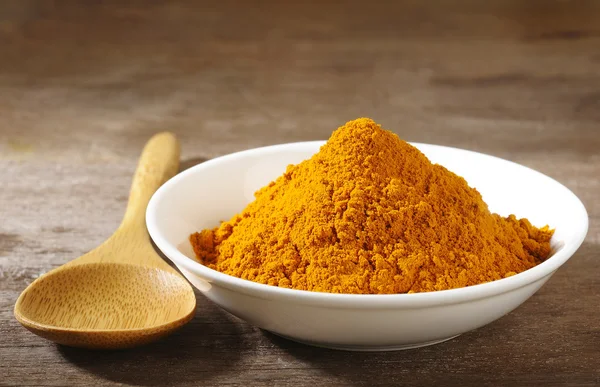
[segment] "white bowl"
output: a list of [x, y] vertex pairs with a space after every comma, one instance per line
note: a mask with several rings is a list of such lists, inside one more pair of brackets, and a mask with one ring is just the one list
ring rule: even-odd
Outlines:
[[148, 206], [146, 219], [149, 232], [158, 247], [205, 296], [230, 313], [272, 333], [312, 345], [351, 350], [388, 350], [410, 348], [438, 343], [487, 324], [512, 311], [537, 291], [578, 249], [587, 233], [588, 217], [583, 204], [571, 191], [551, 178], [526, 167], [494, 157], [464, 150], [433, 145], [415, 144], [432, 162], [441, 164], [464, 178], [481, 192], [491, 211], [504, 215], [513, 213], [519, 217], [527, 217], [534, 225], [543, 226], [547, 224], [556, 229], [552, 242], [554, 254], [540, 265], [511, 277], [471, 287], [426, 293], [386, 295], [362, 295], [334, 294], [294, 290], [261, 284], [227, 275], [204, 266], [195, 260], [188, 238], [191, 233], [218, 225], [220, 221], [229, 219], [252, 201], [254, 192], [283, 173], [288, 164], [296, 164], [316, 153], [324, 142], [306, 142], [280, 145], [249, 150], [214, 159], [186, 170], [165, 183], [153, 196]]

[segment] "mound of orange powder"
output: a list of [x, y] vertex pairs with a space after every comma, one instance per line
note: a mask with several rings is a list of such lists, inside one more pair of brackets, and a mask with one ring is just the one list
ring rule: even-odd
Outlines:
[[200, 262], [223, 273], [265, 284], [296, 289], [335, 293], [376, 294], [422, 292], [463, 287], [500, 279], [534, 267], [549, 256], [552, 231], [547, 227], [540, 229], [514, 216], [504, 217], [491, 213], [477, 190], [469, 186], [465, 180], [440, 165], [433, 164], [417, 149], [369, 119], [359, 118], [337, 129], [317, 154], [297, 165], [289, 166], [284, 174], [255, 194], [255, 200], [240, 213], [218, 227], [190, 235], [190, 241]]

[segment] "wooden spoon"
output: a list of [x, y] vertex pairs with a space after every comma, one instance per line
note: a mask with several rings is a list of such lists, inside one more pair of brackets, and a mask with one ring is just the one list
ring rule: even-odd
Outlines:
[[126, 213], [120, 226], [110, 238], [94, 250], [38, 278], [25, 289], [16, 302], [14, 313], [20, 323], [35, 334], [64, 345], [89, 348], [109, 349], [126, 348], [144, 344], [169, 334], [186, 323], [193, 317], [196, 301], [192, 287], [181, 275], [158, 256], [153, 247], [146, 229], [145, 212], [149, 200], [158, 187], [177, 172], [179, 163], [179, 143], [172, 133], [160, 133], [151, 138], [144, 148], [132, 185]]

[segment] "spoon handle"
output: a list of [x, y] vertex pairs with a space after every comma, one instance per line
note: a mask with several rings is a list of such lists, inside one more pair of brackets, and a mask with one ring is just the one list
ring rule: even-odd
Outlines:
[[148, 141], [143, 150], [134, 176], [130, 192], [127, 208], [120, 228], [136, 229], [146, 234], [145, 212], [151, 197], [161, 185], [177, 173], [179, 166], [180, 147], [179, 142], [173, 133], [163, 132], [155, 135]]

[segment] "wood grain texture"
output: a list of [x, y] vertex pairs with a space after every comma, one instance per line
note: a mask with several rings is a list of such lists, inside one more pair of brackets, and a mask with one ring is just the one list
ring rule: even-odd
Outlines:
[[119, 349], [135, 347], [162, 338], [187, 323], [193, 316], [196, 305], [195, 293], [188, 281], [156, 253], [146, 228], [145, 215], [151, 197], [161, 185], [176, 174], [179, 168], [180, 148], [178, 140], [172, 133], [164, 132], [152, 136], [144, 147], [133, 179], [126, 211], [120, 226], [105, 242], [91, 251], [39, 277], [28, 286], [17, 299], [14, 310], [15, 316], [20, 323], [35, 334], [63, 345], [92, 349]]
[[[600, 384], [600, 198], [600, 3], [595, 1], [494, 1], [380, 2], [252, 2], [221, 1], [87, 2], [15, 1], [0, 2], [0, 292], [0, 385], [266, 385], [506, 385], [591, 386]], [[151, 134], [170, 129], [182, 140], [183, 167], [229, 152], [276, 143], [327, 138], [334, 128], [357, 116], [370, 116], [406, 140], [461, 147], [496, 155], [534, 168], [564, 183], [582, 199], [590, 215], [590, 229], [583, 247], [538, 293], [518, 309], [494, 323], [438, 346], [397, 353], [348, 353], [311, 348], [271, 336], [222, 312], [199, 294], [196, 318], [173, 336], [149, 346], [125, 352], [97, 353], [54, 346], [24, 330], [11, 315], [16, 296], [38, 275], [88, 251], [107, 238], [119, 224], [139, 149]]]

